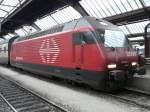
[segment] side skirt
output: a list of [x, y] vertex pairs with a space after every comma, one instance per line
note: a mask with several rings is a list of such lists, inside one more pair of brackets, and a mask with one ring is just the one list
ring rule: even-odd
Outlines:
[[100, 72], [84, 70], [78, 70], [70, 68], [66, 68], [55, 66], [42, 65], [38, 64], [24, 63], [12, 62], [11, 60], [11, 65], [31, 72], [34, 73], [47, 76], [54, 76], [62, 78], [71, 80], [81, 83], [85, 83], [93, 87], [93, 88], [100, 89], [104, 89], [105, 87], [105, 81], [108, 80], [108, 74], [105, 72]]

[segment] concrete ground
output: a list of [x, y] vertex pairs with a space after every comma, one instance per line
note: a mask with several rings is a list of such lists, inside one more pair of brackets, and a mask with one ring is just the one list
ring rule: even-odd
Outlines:
[[83, 87], [77, 86], [76, 85], [74, 86], [70, 84], [68, 84], [58, 80], [54, 80], [42, 77], [40, 77], [36, 75], [31, 75], [30, 73], [24, 72], [19, 72], [15, 70], [10, 68], [0, 67], [0, 75], [8, 78], [15, 81], [19, 84], [33, 91], [38, 94], [39, 94], [50, 101], [51, 101], [67, 109], [68, 111], [73, 112], [149, 112], [149, 110], [147, 110], [132, 104], [116, 99], [113, 97], [107, 95], [102, 92], [98, 92], [93, 90], [87, 89]]

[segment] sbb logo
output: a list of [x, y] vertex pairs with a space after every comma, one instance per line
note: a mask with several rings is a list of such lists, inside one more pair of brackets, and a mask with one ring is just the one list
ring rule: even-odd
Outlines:
[[50, 39], [46, 39], [42, 41], [39, 51], [40, 56], [43, 63], [47, 63], [47, 64], [51, 63], [55, 63], [56, 62], [58, 57], [60, 53], [60, 49], [58, 44], [54, 38], [48, 38]]

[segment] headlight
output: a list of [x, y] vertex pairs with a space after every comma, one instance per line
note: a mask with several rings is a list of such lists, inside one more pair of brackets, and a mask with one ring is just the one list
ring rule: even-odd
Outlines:
[[115, 64], [109, 64], [108, 63], [107, 68], [112, 69], [116, 68], [118, 66]]
[[136, 66], [137, 64], [137, 62], [132, 62], [131, 64], [132, 66]]

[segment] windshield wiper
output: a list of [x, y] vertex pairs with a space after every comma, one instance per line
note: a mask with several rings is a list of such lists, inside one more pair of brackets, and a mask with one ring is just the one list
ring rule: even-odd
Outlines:
[[105, 44], [105, 46], [112, 49], [112, 51], [115, 51], [115, 47], [111, 46], [110, 46], [107, 44]]
[[115, 51], [115, 47], [111, 47], [113, 46], [109, 47], [113, 50], [111, 51]]

